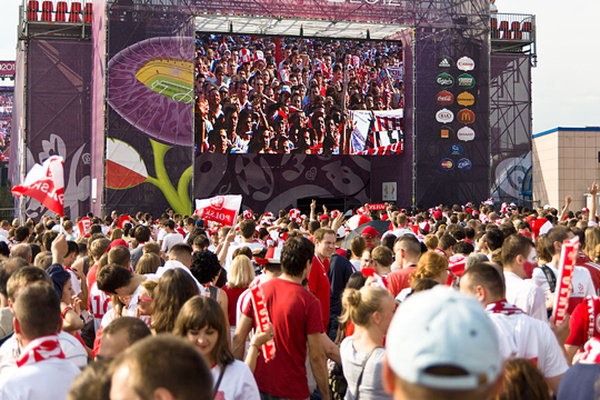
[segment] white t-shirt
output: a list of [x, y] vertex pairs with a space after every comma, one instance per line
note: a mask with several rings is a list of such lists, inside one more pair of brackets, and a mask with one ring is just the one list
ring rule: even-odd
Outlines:
[[207, 290], [200, 284], [187, 267], [180, 262], [176, 260], [167, 260], [164, 265], [158, 268], [155, 274], [144, 274], [148, 279], [152, 279], [157, 280], [161, 278], [164, 273], [168, 270], [172, 269], [176, 269], [176, 268], [184, 270], [194, 281], [198, 287], [200, 295], [204, 296]]
[[49, 400], [63, 400], [67, 398], [68, 391], [73, 381], [80, 372], [80, 369], [76, 367], [70, 362], [63, 359], [54, 358], [50, 358], [30, 365], [25, 365], [19, 368], [14, 369], [0, 377], [0, 399], [7, 400], [36, 400], [40, 399]]
[[97, 282], [94, 283], [89, 291], [89, 310], [94, 319], [94, 328], [96, 332], [100, 328], [102, 319], [103, 317], [110, 308], [112, 308], [111, 299], [109, 295], [102, 291], [98, 289]]
[[250, 248], [251, 251], [266, 247], [260, 243], [244, 243], [246, 242], [238, 243], [232, 242], [229, 246], [227, 254], [224, 268], [229, 272], [231, 267], [233, 253], [237, 248], [246, 247]]
[[493, 313], [488, 311], [488, 315], [494, 323], [499, 336], [501, 354], [505, 360], [512, 358], [526, 358], [534, 361], [544, 378], [551, 378], [563, 374], [568, 368], [568, 366], [554, 334], [547, 324], [539, 320], [524, 314], [517, 314], [507, 315], [499, 313]]
[[178, 232], [174, 232], [172, 233], [168, 233], [164, 236], [162, 244], [161, 249], [165, 254], [168, 254], [171, 248], [177, 244], [185, 242], [184, 241], [184, 237], [180, 234]]
[[71, 269], [67, 269], [70, 275], [71, 279], [72, 288], [74, 293], [74, 296], [77, 296], [82, 292], [81, 287], [81, 282], [79, 278]]
[[[235, 360], [234, 362], [226, 367], [224, 374], [219, 385], [215, 399], [228, 400], [260, 400], [260, 394], [254, 376], [247, 365], [239, 360]], [[213, 384], [217, 383], [221, 370], [218, 365], [211, 369], [213, 380]]]
[[[61, 331], [58, 335], [60, 346], [65, 356], [65, 359], [80, 369], [84, 369], [87, 365], [88, 357], [86, 349], [82, 345], [77, 338], [70, 334], [63, 331]], [[19, 346], [16, 335], [13, 335], [4, 342], [0, 349], [0, 377], [11, 370], [16, 368], [16, 361], [20, 354]], [[5, 399], [1, 395], [0, 399]], [[41, 398], [46, 398], [42, 396]]]
[[543, 291], [530, 280], [524, 280], [517, 275], [510, 271], [505, 270], [504, 274], [506, 290], [506, 298], [509, 303], [515, 305], [525, 312], [528, 315], [544, 322], [548, 321], [545, 299]]
[[[595, 295], [594, 285], [590, 273], [586, 268], [575, 266], [572, 279], [572, 290], [570, 296], [572, 298], [584, 298], [590, 295]], [[534, 269], [532, 278], [533, 282], [543, 290], [546, 300], [552, 295], [549, 284], [545, 274], [541, 268], [538, 267]], [[551, 263], [548, 264], [546, 264], [553, 272], [558, 281], [559, 275], [557, 268]]]

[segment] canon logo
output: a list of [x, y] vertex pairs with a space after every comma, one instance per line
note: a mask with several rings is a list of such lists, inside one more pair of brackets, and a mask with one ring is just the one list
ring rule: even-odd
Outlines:
[[475, 67], [475, 62], [471, 58], [464, 56], [459, 59], [456, 64], [458, 69], [465, 71], [470, 71], [474, 69]]

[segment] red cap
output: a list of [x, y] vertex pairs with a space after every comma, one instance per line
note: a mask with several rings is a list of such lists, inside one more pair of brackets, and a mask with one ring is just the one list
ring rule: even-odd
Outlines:
[[433, 213], [433, 217], [436, 219], [441, 219], [443, 215], [441, 210], [438, 210]]
[[321, 221], [325, 220], [329, 221], [330, 219], [328, 215], [326, 214], [322, 214], [319, 219]]
[[379, 235], [376, 229], [371, 226], [368, 226], [362, 231], [361, 236], [366, 237], [364, 236], [373, 237], [378, 237]]

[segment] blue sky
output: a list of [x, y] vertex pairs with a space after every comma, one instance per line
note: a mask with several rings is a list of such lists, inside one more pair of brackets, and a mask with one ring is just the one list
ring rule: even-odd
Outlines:
[[[555, 0], [496, 0], [500, 12], [537, 14], [537, 43], [538, 67], [533, 69], [533, 134], [560, 126], [569, 127], [600, 126], [600, 72], [600, 56], [596, 39], [598, 35], [597, 20], [600, 13], [600, 2], [585, 0], [576, 0], [569, 3]], [[15, 60], [19, 0], [2, 0], [2, 11], [0, 15], [0, 60]]]

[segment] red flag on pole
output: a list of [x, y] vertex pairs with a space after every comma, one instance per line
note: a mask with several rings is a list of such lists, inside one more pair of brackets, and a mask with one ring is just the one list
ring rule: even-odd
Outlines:
[[44, 161], [42, 165], [36, 164], [28, 173], [22, 185], [18, 185], [12, 188], [12, 193], [19, 198], [22, 195], [38, 200], [51, 211], [57, 213], [62, 217], [64, 214], [64, 183], [63, 158], [59, 156], [52, 156]]

